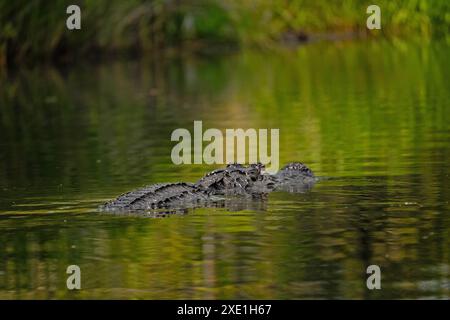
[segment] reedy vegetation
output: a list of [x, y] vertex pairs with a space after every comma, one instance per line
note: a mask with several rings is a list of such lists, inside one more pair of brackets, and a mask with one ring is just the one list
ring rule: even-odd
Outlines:
[[[318, 0], [256, 0], [252, 1], [232, 0], [132, 0], [126, 1], [112, 0], [57, 0], [51, 1], [39, 0], [0, 1], [0, 66], [13, 62], [32, 62], [44, 58], [50, 59], [56, 55], [63, 56], [84, 55], [90, 52], [150, 51], [167, 47], [188, 48], [197, 47], [199, 43], [205, 45], [220, 44], [270, 46], [282, 37], [286, 32], [319, 33], [338, 33], [343, 32], [368, 33], [365, 27], [367, 15], [365, 11], [371, 1], [355, 0], [332, 1]], [[376, 36], [389, 36], [429, 38], [434, 35], [448, 35], [450, 23], [450, 2], [446, 0], [379, 0], [375, 3], [382, 8], [382, 30], [369, 33]], [[66, 29], [65, 22], [67, 17], [66, 9], [69, 4], [79, 4], [82, 12], [82, 31], [70, 31]]]

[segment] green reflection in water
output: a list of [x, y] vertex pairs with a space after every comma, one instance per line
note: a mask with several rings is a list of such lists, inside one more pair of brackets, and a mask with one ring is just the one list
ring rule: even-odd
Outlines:
[[[22, 71], [2, 79], [0, 90], [0, 191], [0, 298], [397, 298], [450, 297], [449, 230], [449, 119], [450, 93], [448, 89], [449, 47], [437, 42], [420, 46], [405, 43], [353, 42], [317, 44], [271, 53], [245, 52], [228, 56], [105, 63], [98, 66], [78, 65], [65, 70], [41, 69]], [[170, 161], [170, 134], [177, 127], [192, 129], [193, 120], [203, 120], [204, 128], [280, 128], [280, 164], [295, 160], [305, 161], [319, 176], [328, 176], [306, 194], [272, 194], [267, 202], [195, 210], [161, 219], [101, 214], [95, 211], [98, 204], [122, 192], [147, 184], [162, 181], [193, 181], [213, 168], [205, 165], [175, 166]], [[380, 265], [382, 272], [382, 291], [368, 291], [365, 286], [365, 268], [372, 263]], [[71, 264], [80, 265], [82, 272], [82, 291], [67, 291], [65, 268]]]

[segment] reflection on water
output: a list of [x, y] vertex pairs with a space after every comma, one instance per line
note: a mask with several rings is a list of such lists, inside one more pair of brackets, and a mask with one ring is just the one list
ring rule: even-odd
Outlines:
[[[423, 45], [357, 42], [332, 44], [315, 44], [294, 50], [266, 53], [245, 52], [228, 56], [105, 63], [99, 66], [80, 65], [61, 70], [39, 68], [15, 73], [1, 79], [0, 96], [0, 298], [410, 298], [450, 298], [450, 227], [449, 208], [450, 94], [447, 83], [449, 66], [447, 45], [438, 43]], [[194, 181], [213, 168], [205, 165], [174, 166], [170, 159], [170, 133], [176, 128], [192, 128], [193, 120], [203, 120], [204, 128], [280, 128], [280, 164], [292, 161], [304, 161], [320, 176], [327, 177], [306, 194], [272, 193], [267, 201], [233, 207], [193, 209], [161, 219], [151, 219], [130, 215], [115, 216], [95, 211], [99, 204], [124, 192], [150, 183], [168, 181]], [[80, 265], [82, 272], [82, 290], [74, 293], [66, 289], [66, 267], [72, 264]], [[382, 272], [382, 290], [366, 290], [366, 267], [378, 263]]]

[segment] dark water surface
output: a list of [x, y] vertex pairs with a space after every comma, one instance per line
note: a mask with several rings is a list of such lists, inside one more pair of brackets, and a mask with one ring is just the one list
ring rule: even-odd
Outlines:
[[[373, 43], [359, 42], [314, 44], [297, 49], [272, 52], [245, 52], [223, 56], [112, 62], [94, 66], [81, 63], [63, 70], [40, 68], [18, 71], [0, 79], [0, 298], [126, 298], [352, 298], [365, 299], [388, 298], [450, 298], [450, 249], [449, 178], [450, 133], [449, 46], [443, 43]], [[149, 218], [103, 214], [96, 211], [98, 204], [121, 193], [150, 183], [168, 181], [195, 181], [214, 167], [205, 165], [172, 165], [170, 155], [173, 144], [169, 136], [176, 127], [192, 129], [194, 120], [203, 120], [204, 128], [280, 128], [280, 162], [301, 161], [309, 165], [318, 176], [329, 177], [304, 194], [272, 193], [267, 202], [194, 210], [164, 218]], [[382, 289], [371, 291], [366, 288], [366, 267], [372, 264], [380, 265], [382, 274]], [[73, 264], [80, 265], [82, 290], [75, 292], [66, 289], [66, 267]]]

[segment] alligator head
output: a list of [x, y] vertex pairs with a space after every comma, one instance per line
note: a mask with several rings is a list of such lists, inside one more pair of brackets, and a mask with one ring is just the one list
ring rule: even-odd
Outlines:
[[279, 172], [274, 175], [276, 186], [276, 190], [291, 192], [292, 193], [303, 192], [309, 189], [314, 185], [317, 180], [312, 171], [307, 166], [302, 163], [298, 162], [294, 162], [288, 164], [282, 168]]

